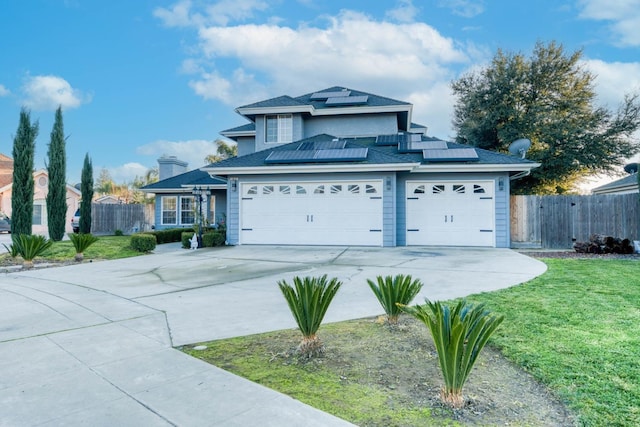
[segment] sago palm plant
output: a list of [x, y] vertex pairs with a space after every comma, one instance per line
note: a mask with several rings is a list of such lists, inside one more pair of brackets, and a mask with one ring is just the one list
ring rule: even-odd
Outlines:
[[493, 314], [484, 308], [484, 304], [476, 305], [467, 304], [466, 300], [461, 300], [452, 308], [439, 302], [432, 302], [426, 300], [426, 306], [402, 307], [403, 310], [425, 323], [431, 333], [438, 355], [439, 363], [444, 379], [445, 386], [442, 395], [443, 401], [456, 408], [464, 407], [464, 400], [462, 394], [463, 387], [477, 359], [480, 352], [491, 336], [502, 322], [504, 317]]
[[23, 258], [23, 268], [32, 268], [34, 259], [50, 248], [53, 242], [40, 235], [33, 235], [22, 234], [12, 237], [14, 251]]
[[299, 354], [305, 357], [311, 357], [323, 352], [323, 346], [317, 334], [318, 330], [332, 300], [342, 284], [336, 277], [328, 281], [326, 274], [321, 277], [307, 277], [301, 278], [297, 276], [293, 278], [293, 286], [282, 280], [278, 284], [286, 300], [296, 322], [304, 338], [297, 349]]
[[70, 233], [69, 237], [76, 251], [75, 258], [74, 256], [75, 261], [81, 262], [84, 257], [84, 251], [90, 246], [97, 241], [99, 241], [97, 237], [89, 233]]
[[387, 320], [389, 324], [394, 325], [398, 323], [398, 317], [401, 312], [401, 308], [397, 304], [408, 305], [419, 292], [423, 285], [419, 279], [413, 280], [411, 275], [398, 274], [394, 277], [390, 276], [377, 276], [377, 283], [367, 278], [367, 282], [387, 314]]

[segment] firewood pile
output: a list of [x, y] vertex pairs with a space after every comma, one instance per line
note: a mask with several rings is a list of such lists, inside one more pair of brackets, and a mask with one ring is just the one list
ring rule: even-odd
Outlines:
[[624, 239], [598, 234], [592, 234], [590, 237], [588, 242], [576, 242], [573, 246], [576, 252], [580, 253], [603, 254], [634, 254], [634, 246], [632, 241], [628, 239]]

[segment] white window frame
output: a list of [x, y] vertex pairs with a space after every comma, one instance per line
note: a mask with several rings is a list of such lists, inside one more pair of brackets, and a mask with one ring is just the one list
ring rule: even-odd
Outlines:
[[215, 208], [215, 196], [213, 195], [209, 195], [207, 201], [208, 206], [207, 219], [210, 225], [215, 225], [217, 222]]
[[[196, 201], [194, 196], [180, 196], [179, 216], [181, 225], [193, 225], [196, 223], [196, 219], [197, 215], [196, 214], [197, 210]], [[185, 214], [191, 214], [192, 222], [185, 221]], [[186, 202], [189, 201], [190, 207], [184, 207], [184, 202]]]
[[[177, 225], [178, 213], [178, 196], [161, 196], [161, 216], [160, 220], [162, 225]], [[165, 221], [165, 212], [169, 213], [173, 211], [174, 217], [174, 222], [169, 222]], [[170, 209], [166, 208], [165, 202], [172, 199], [174, 204], [174, 208]]]
[[[276, 115], [265, 115], [265, 143], [289, 143], [293, 141], [293, 114], [280, 114]], [[269, 128], [269, 123], [273, 123], [274, 128]]]
[[[46, 225], [46, 215], [47, 215], [44, 201], [35, 201], [33, 206], [32, 221], [32, 225], [38, 225], [36, 226]], [[37, 207], [40, 211], [40, 214], [39, 221], [36, 221], [36, 217], [35, 216]]]

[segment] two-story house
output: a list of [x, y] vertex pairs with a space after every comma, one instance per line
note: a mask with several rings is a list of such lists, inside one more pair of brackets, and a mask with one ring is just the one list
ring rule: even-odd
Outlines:
[[538, 164], [518, 156], [507, 155], [445, 141], [427, 136], [427, 128], [412, 122], [412, 104], [343, 87], [334, 87], [296, 97], [283, 96], [243, 106], [235, 110], [249, 122], [220, 133], [238, 143], [238, 156], [201, 168], [212, 176], [226, 178], [227, 240], [231, 244], [345, 245], [382, 246], [429, 245], [510, 247], [509, 196], [510, 181], [529, 173]]

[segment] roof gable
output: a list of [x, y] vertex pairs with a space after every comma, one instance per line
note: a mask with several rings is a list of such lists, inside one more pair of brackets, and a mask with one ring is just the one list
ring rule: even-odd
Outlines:
[[160, 190], [186, 191], [191, 186], [216, 187], [226, 187], [226, 180], [218, 177], [216, 178], [210, 176], [210, 174], [199, 169], [190, 171], [141, 187], [141, 190], [147, 192], [156, 192]]

